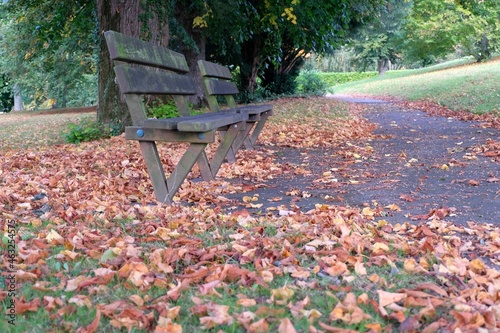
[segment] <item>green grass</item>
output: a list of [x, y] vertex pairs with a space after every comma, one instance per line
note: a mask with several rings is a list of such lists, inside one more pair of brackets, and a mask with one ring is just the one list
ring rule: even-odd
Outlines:
[[459, 60], [416, 70], [409, 70], [389, 72], [385, 76], [368, 79], [335, 86], [334, 89], [336, 93], [353, 94], [364, 94], [395, 97], [410, 100], [430, 100], [454, 110], [463, 110], [478, 114], [490, 112], [500, 114], [500, 88], [499, 84], [500, 70], [500, 60], [496, 59], [486, 63], [476, 64], [478, 63], [464, 65], [465, 60]]
[[2, 143], [1, 149], [14, 149], [43, 146], [57, 144], [61, 144], [66, 142], [65, 138], [62, 132], [69, 131], [68, 125], [79, 121], [84, 118], [91, 118], [95, 119], [95, 112], [83, 113], [67, 113], [61, 114], [53, 112], [53, 114], [47, 113], [43, 114], [35, 111], [27, 111], [25, 112], [12, 112], [4, 114], [0, 114], [0, 140]]

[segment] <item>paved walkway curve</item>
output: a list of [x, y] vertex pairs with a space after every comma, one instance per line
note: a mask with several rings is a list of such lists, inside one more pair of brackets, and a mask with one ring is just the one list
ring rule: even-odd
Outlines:
[[[365, 101], [358, 99], [358, 103], [371, 103], [365, 115], [367, 119], [379, 126], [375, 132], [384, 138], [371, 142], [375, 152], [371, 162], [357, 167], [359, 172], [371, 173], [374, 177], [370, 182], [349, 193], [348, 202], [354, 205], [375, 200], [384, 205], [392, 202], [400, 206], [404, 215], [411, 220], [427, 219], [432, 212], [445, 214], [448, 221], [461, 224], [469, 222], [500, 224], [500, 161], [496, 158], [480, 156], [477, 152], [477, 148], [486, 143], [488, 139], [500, 140], [500, 131], [496, 129], [481, 128], [477, 123], [465, 122], [449, 118], [429, 116], [423, 112], [415, 110], [407, 110], [390, 103], [375, 103], [371, 100]], [[403, 218], [395, 213], [391, 220], [395, 221]]]
[[[468, 222], [500, 224], [500, 162], [497, 157], [486, 157], [477, 153], [477, 148], [486, 143], [489, 139], [500, 141], [500, 129], [480, 128], [477, 123], [465, 122], [448, 118], [431, 116], [421, 111], [404, 109], [396, 104], [379, 100], [344, 96], [332, 96], [343, 101], [366, 104], [365, 118], [379, 126], [375, 132], [378, 138], [366, 143], [373, 148], [373, 153], [355, 163], [346, 164], [339, 153], [342, 147], [338, 151], [284, 148], [276, 162], [298, 164], [306, 162], [314, 177], [292, 175], [280, 177], [269, 183], [269, 187], [257, 189], [259, 201], [265, 203], [259, 210], [278, 205], [271, 198], [282, 197], [281, 206], [290, 208], [294, 206], [304, 211], [314, 208], [316, 204], [335, 204], [356, 207], [384, 207], [392, 205], [385, 218], [389, 222], [398, 223], [427, 220], [435, 215], [458, 224], [464, 224]], [[337, 179], [333, 183], [313, 182], [318, 176], [330, 170]], [[300, 195], [289, 194], [296, 190]]]

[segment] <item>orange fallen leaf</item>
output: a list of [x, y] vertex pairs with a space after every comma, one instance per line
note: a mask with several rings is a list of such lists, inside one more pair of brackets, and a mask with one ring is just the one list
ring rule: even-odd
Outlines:
[[407, 297], [407, 293], [394, 293], [388, 292], [381, 290], [377, 290], [377, 293], [379, 297], [379, 306], [384, 307], [390, 304], [395, 303], [396, 303], [403, 300]]
[[78, 333], [96, 333], [99, 326], [101, 317], [101, 312], [98, 308], [96, 311], [96, 315], [93, 321], [87, 326], [83, 328], [78, 329], [77, 332]]
[[263, 318], [258, 321], [251, 324], [248, 329], [247, 332], [248, 333], [264, 333], [269, 331], [269, 326], [265, 319]]

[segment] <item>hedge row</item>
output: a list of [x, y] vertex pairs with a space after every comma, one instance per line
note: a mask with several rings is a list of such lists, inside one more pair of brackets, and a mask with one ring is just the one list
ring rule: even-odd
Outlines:
[[326, 83], [326, 85], [330, 87], [336, 85], [345, 83], [364, 79], [377, 76], [377, 71], [372, 71], [370, 72], [351, 72], [339, 73], [335, 72], [325, 73], [318, 73], [322, 81]]

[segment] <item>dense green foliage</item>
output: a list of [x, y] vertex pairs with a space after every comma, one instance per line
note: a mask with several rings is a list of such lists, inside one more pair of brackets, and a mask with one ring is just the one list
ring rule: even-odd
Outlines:
[[327, 85], [325, 81], [323, 81], [320, 75], [317, 71], [306, 70], [301, 72], [299, 76], [296, 78], [297, 86], [297, 92], [312, 95], [324, 95], [327, 90]]
[[327, 86], [331, 87], [339, 84], [343, 84], [349, 82], [361, 80], [368, 78], [377, 76], [377, 71], [370, 71], [368, 72], [343, 72], [319, 73], [320, 78]]
[[13, 94], [12, 89], [9, 84], [9, 80], [5, 74], [0, 76], [0, 112], [10, 112], [13, 106]]
[[[344, 49], [339, 61], [334, 70], [355, 70], [372, 69], [369, 63], [379, 62], [379, 69], [385, 69], [390, 62], [392, 66], [408, 66], [416, 64], [429, 64], [457, 50], [463, 55], [472, 54], [479, 60], [485, 59], [500, 48], [500, 0], [481, 1], [473, 0], [342, 0], [325, 2], [320, 5], [314, 0], [265, 1], [239, 0], [201, 0], [179, 1], [141, 0], [137, 5], [136, 17], [126, 17], [138, 25], [139, 37], [168, 46], [185, 54], [191, 69], [195, 70], [196, 59], [207, 58], [238, 70], [238, 83], [244, 100], [294, 93], [305, 86], [295, 79], [299, 74], [306, 55], [313, 53], [318, 56], [330, 54], [344, 45], [349, 37], [355, 41], [350, 49]], [[98, 9], [95, 2], [90, 0], [59, 1], [37, 0], [4, 1], [0, 6], [1, 27], [0, 44], [0, 74], [9, 79], [8, 87], [19, 86], [23, 96], [32, 108], [43, 106], [79, 106], [96, 104], [99, 38]], [[110, 8], [124, 5], [117, 0], [110, 0]], [[345, 61], [345, 54], [357, 61]], [[101, 16], [111, 14], [99, 12]]]
[[406, 58], [416, 61], [422, 61], [424, 65], [431, 63], [436, 59], [455, 51], [458, 46], [465, 55], [475, 55], [478, 60], [488, 58], [490, 54], [499, 48], [500, 38], [500, 0], [477, 1], [473, 0], [414, 0], [413, 8], [405, 24], [404, 46]]
[[214, 0], [206, 2], [206, 10], [195, 22], [204, 32], [207, 43], [207, 57], [226, 65], [233, 65], [240, 68], [240, 88], [252, 93], [256, 89], [259, 78], [262, 85], [272, 93], [282, 93], [289, 90], [299, 72], [298, 67], [302, 63], [304, 55], [311, 52], [320, 53], [331, 52], [342, 43], [348, 30], [357, 25], [378, 9], [378, 5], [384, 1], [374, 0], [334, 1], [324, 2], [319, 7], [317, 2], [312, 0], [295, 0], [288, 2], [254, 1], [245, 1], [233, 0], [229, 1]]
[[147, 116], [151, 118], [174, 118], [179, 116], [179, 113], [173, 101], [163, 103], [159, 100], [152, 103], [152, 105], [146, 110], [147, 112]]
[[387, 69], [389, 69], [389, 64], [398, 61], [401, 57], [403, 25], [408, 14], [411, 8], [412, 2], [408, 0], [389, 0], [385, 6], [378, 12], [374, 14], [373, 20], [368, 24], [360, 28], [354, 35], [352, 44], [356, 57], [361, 64], [364, 71], [376, 60], [379, 74], [384, 74]]
[[98, 140], [102, 138], [108, 138], [115, 135], [118, 135], [117, 129], [112, 126], [106, 124], [102, 124], [91, 118], [87, 117], [82, 119], [77, 123], [70, 123], [68, 126], [68, 132], [63, 134], [67, 142], [77, 144], [81, 142], [86, 142], [91, 141]]
[[[68, 102], [68, 96], [75, 90], [95, 90], [97, 69], [96, 14], [94, 0], [58, 1], [18, 0], [5, 2], [0, 7], [2, 35], [0, 39], [0, 48], [2, 52], [0, 56], [0, 71], [8, 76], [21, 87], [24, 97], [34, 101], [35, 106], [39, 105], [49, 99], [53, 99], [56, 105], [64, 107], [73, 104]], [[93, 79], [89, 80], [87, 75], [93, 75]], [[97, 102], [94, 97], [93, 103]]]

